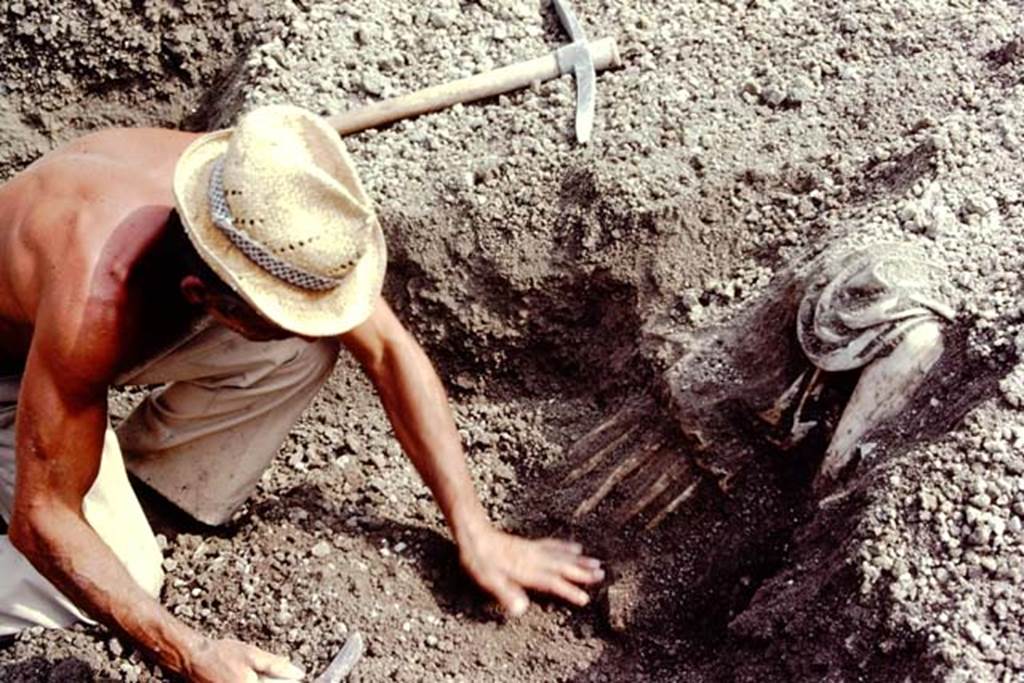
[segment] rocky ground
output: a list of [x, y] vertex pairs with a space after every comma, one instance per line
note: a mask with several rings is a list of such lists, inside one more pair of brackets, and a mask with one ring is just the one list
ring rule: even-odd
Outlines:
[[[436, 359], [448, 384], [481, 495], [498, 522], [530, 534], [572, 534], [609, 563], [613, 574], [590, 608], [574, 611], [547, 602], [507, 625], [464, 579], [427, 492], [405, 463], [364, 380], [344, 361], [296, 430], [245, 512], [226, 530], [167, 526], [165, 601], [176, 614], [210, 632], [235, 635], [289, 654], [312, 671], [322, 667], [352, 628], [367, 634], [371, 649], [355, 680], [868, 680], [1015, 681], [1024, 676], [1023, 604], [1016, 589], [1024, 569], [1024, 310], [1024, 188], [1020, 181], [1024, 95], [1024, 17], [1020, 2], [795, 1], [645, 2], [578, 0], [574, 4], [592, 37], [616, 36], [625, 67], [600, 75], [596, 140], [582, 149], [572, 141], [573, 82], [568, 78], [347, 139], [378, 205], [392, 254], [387, 296]], [[246, 107], [287, 100], [327, 113], [544, 53], [565, 40], [549, 3], [503, 0], [400, 2], [91, 2], [16, 0], [0, 7], [0, 178], [78, 133], [105, 125], [227, 126]], [[617, 498], [578, 519], [570, 513], [594, 482], [563, 483], [577, 439], [632, 397], [649, 394], [696, 338], [746, 324], [812, 255], [881, 240], [913, 242], [947, 267], [960, 315], [947, 331], [947, 354], [909, 411], [863, 449], [855, 475], [822, 501], [807, 486], [825, 437], [794, 455], [751, 444], [727, 493], [710, 484], [653, 531], [609, 523]], [[99, 628], [79, 628], [63, 633], [27, 633], [0, 650], [2, 680], [152, 679], [153, 668]], [[650, 431], [672, 435], [672, 404], [649, 408]], [[721, 416], [741, 434], [748, 427], [740, 411]], [[673, 457], [693, 457], [682, 440]]]

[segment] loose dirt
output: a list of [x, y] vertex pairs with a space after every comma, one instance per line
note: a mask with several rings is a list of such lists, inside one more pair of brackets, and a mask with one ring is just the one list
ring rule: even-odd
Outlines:
[[[224, 530], [192, 529], [163, 509], [168, 607], [209, 633], [238, 636], [291, 656], [312, 672], [322, 669], [352, 628], [366, 633], [371, 648], [354, 680], [635, 681], [1017, 681], [1024, 675], [1024, 605], [1016, 589], [1024, 575], [1024, 208], [1020, 116], [1024, 106], [1024, 7], [1013, 2], [575, 1], [591, 37], [616, 36], [626, 64], [599, 77], [596, 141], [581, 149], [572, 140], [574, 84], [567, 78], [347, 139], [381, 215], [392, 255], [386, 294], [438, 364], [450, 390], [478, 489], [498, 523], [525, 533], [572, 535], [609, 563], [612, 576], [583, 611], [543, 602], [517, 622], [505, 624], [462, 574], [438, 513], [402, 455], [368, 386], [346, 359], [300, 423], [244, 512]], [[196, 129], [228, 125], [244, 109], [270, 102], [295, 102], [325, 114], [544, 53], [565, 41], [550, 4], [517, 0], [199, 2], [13, 1], [0, 8], [0, 179], [71, 136], [106, 125], [176, 125]], [[808, 488], [831, 422], [856, 377], [831, 378], [819, 430], [796, 451], [781, 451], [759, 433], [755, 414], [801, 367], [790, 301], [809, 262], [820, 255], [879, 240], [911, 241], [947, 267], [960, 315], [947, 332], [947, 353], [904, 417], [869, 439], [854, 474], [824, 501]], [[64, 632], [27, 632], [0, 650], [2, 680], [160, 680], [163, 675], [102, 629], [80, 627]], [[571, 513], [600, 479], [563, 480], [577, 460], [572, 444], [623, 406], [640, 406], [641, 436], [666, 440], [665, 461], [616, 488], [605, 503], [576, 520]], [[694, 496], [654, 529], [613, 523], [615, 513], [658, 469], [684, 458], [712, 463]], [[694, 407], [714, 439], [700, 450], [685, 430]], [[138, 392], [115, 395], [115, 413], [123, 415]]]

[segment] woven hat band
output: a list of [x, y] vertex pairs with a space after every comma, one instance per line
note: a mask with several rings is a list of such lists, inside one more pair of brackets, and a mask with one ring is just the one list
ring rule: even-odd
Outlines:
[[321, 292], [333, 290], [341, 284], [343, 280], [313, 273], [284, 261], [273, 254], [267, 247], [235, 227], [234, 219], [227, 201], [223, 185], [224, 155], [213, 163], [208, 189], [209, 206], [211, 219], [216, 228], [253, 263], [269, 274], [291, 285], [308, 291]]

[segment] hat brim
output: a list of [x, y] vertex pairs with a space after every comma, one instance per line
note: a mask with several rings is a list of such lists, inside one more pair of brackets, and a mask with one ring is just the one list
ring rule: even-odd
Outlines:
[[225, 130], [204, 135], [193, 142], [182, 155], [176, 165], [173, 184], [174, 198], [185, 230], [196, 249], [212, 270], [260, 314], [283, 329], [303, 336], [322, 337], [342, 334], [364, 322], [370, 315], [381, 293], [387, 262], [386, 243], [379, 223], [374, 217], [371, 238], [364, 254], [336, 288], [323, 292], [310, 291], [289, 284], [268, 273], [242, 253], [213, 223], [209, 210], [208, 187], [214, 162], [226, 152], [231, 131]]

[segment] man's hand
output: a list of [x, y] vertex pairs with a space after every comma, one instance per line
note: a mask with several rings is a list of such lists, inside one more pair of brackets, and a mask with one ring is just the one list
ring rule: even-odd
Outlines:
[[286, 658], [268, 653], [256, 647], [234, 640], [224, 639], [222, 640], [205, 640], [191, 652], [187, 675], [188, 680], [200, 683], [257, 683], [263, 677], [278, 680], [290, 680], [301, 681], [305, 673]]
[[463, 567], [478, 584], [496, 598], [509, 616], [517, 617], [525, 612], [529, 604], [526, 589], [552, 594], [578, 606], [585, 606], [591, 598], [579, 585], [590, 585], [600, 582], [605, 576], [599, 560], [582, 555], [582, 548], [579, 544], [555, 539], [531, 540], [504, 533], [489, 527], [484, 531], [460, 544], [460, 557]]

